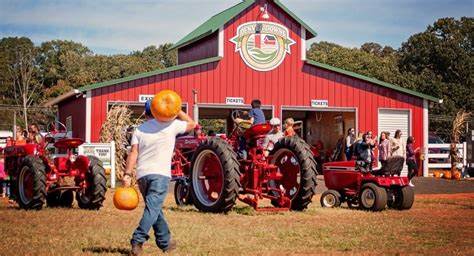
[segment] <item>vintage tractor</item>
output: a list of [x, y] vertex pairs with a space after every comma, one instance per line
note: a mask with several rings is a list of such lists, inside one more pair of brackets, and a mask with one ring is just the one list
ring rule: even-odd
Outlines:
[[[303, 140], [298, 137], [280, 139], [277, 143], [267, 148], [263, 148], [263, 142], [266, 135], [271, 129], [271, 125], [263, 124], [249, 127], [242, 124], [236, 124], [230, 137], [186, 137], [178, 138], [174, 157], [173, 172], [174, 179], [178, 181], [175, 187], [175, 197], [178, 204], [193, 203], [200, 211], [217, 213], [230, 211], [235, 204], [237, 199], [248, 204], [257, 210], [303, 210], [307, 208], [315, 192], [316, 182], [316, 164], [309, 147]], [[260, 199], [269, 199], [273, 207], [259, 207]], [[241, 157], [236, 153], [244, 149], [247, 157]], [[235, 110], [232, 114], [234, 120], [238, 114]]]
[[408, 177], [400, 177], [399, 174], [403, 167], [404, 159], [395, 157], [388, 160], [387, 164], [384, 169], [373, 171], [368, 170], [362, 167], [363, 163], [357, 161], [337, 162], [333, 162], [324, 164], [323, 169], [325, 184], [328, 190], [323, 193], [320, 200], [322, 207], [339, 207], [343, 202], [347, 202], [349, 208], [359, 208], [365, 210], [376, 211], [380, 211], [388, 207], [400, 210], [410, 209], [414, 201], [414, 191], [412, 187], [408, 186], [409, 182]]
[[65, 126], [58, 122], [65, 131], [59, 132], [55, 128], [56, 124], [50, 125], [50, 130], [41, 143], [30, 143], [23, 145], [16, 145], [13, 141], [4, 149], [5, 157], [5, 169], [12, 178], [12, 192], [20, 207], [24, 209], [41, 209], [46, 202], [49, 207], [72, 207], [75, 191], [78, 206], [83, 209], [98, 210], [105, 199], [106, 187], [105, 171], [100, 160], [94, 157], [90, 157], [74, 154], [74, 150], [84, 142], [80, 139], [66, 137]]

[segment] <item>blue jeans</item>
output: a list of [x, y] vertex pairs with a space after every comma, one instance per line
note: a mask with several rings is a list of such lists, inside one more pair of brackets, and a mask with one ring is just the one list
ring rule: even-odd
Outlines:
[[139, 179], [138, 182], [139, 188], [145, 202], [145, 207], [143, 215], [138, 227], [134, 232], [131, 241], [132, 244], [142, 244], [149, 239], [149, 229], [153, 228], [155, 236], [155, 240], [158, 247], [163, 250], [168, 249], [170, 238], [170, 232], [162, 210], [163, 203], [167, 194], [170, 180], [170, 178], [165, 176], [152, 174], [154, 175], [148, 175]]

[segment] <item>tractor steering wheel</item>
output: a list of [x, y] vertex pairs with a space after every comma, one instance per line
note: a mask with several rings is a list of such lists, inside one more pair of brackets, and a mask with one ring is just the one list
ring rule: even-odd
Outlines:
[[[54, 135], [63, 133], [63, 137], [59, 138], [62, 139], [67, 138], [67, 127], [62, 122], [58, 121], [53, 121], [55, 122], [51, 122], [48, 126], [48, 130], [46, 136], [45, 134], [45, 138], [52, 138], [54, 139]], [[50, 142], [46, 139], [47, 143], [51, 143]], [[57, 127], [58, 125], [60, 129], [56, 129]]]
[[245, 130], [251, 127], [253, 125], [249, 122], [251, 121], [241, 119], [245, 112], [244, 110], [233, 110], [231, 114], [231, 117], [233, 121], [240, 129], [244, 129]]

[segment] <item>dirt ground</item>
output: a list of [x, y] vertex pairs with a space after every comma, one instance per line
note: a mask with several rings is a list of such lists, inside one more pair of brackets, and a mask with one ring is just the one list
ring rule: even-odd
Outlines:
[[[173, 237], [178, 243], [178, 249], [170, 255], [315, 255], [326, 254], [337, 255], [342, 254], [375, 255], [418, 255], [422, 254], [439, 255], [474, 255], [474, 193], [418, 194], [413, 209], [406, 211], [385, 210], [379, 213], [375, 213], [345, 208], [335, 209], [322, 209], [319, 204], [319, 195], [315, 196], [308, 210], [303, 212], [267, 213], [258, 213], [240, 202], [230, 214], [206, 214], [198, 212], [194, 207], [176, 208], [171, 193], [167, 199], [164, 211], [170, 225]], [[1, 244], [0, 255], [124, 255], [129, 253], [129, 239], [141, 216], [143, 203], [135, 211], [126, 212], [115, 209], [111, 199], [114, 191], [109, 190], [104, 208], [99, 211], [92, 211], [79, 210], [76, 205], [73, 209], [54, 209], [46, 208], [40, 211], [23, 211], [9, 205], [6, 200], [0, 201], [0, 238]], [[145, 246], [146, 255], [156, 255], [160, 253], [152, 238]]]

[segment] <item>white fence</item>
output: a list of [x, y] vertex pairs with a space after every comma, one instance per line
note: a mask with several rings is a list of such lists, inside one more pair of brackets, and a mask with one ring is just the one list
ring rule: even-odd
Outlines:
[[[428, 152], [427, 156], [428, 160], [428, 169], [451, 169], [451, 164], [449, 151], [450, 151], [451, 144], [428, 144]], [[467, 144], [465, 141], [464, 143], [456, 145], [458, 152], [458, 156], [462, 159], [463, 171], [467, 165], [466, 155], [467, 157]], [[430, 159], [443, 160], [439, 163], [430, 163]], [[439, 151], [448, 152], [446, 153], [428, 153], [431, 151], [436, 151], [437, 148]]]

